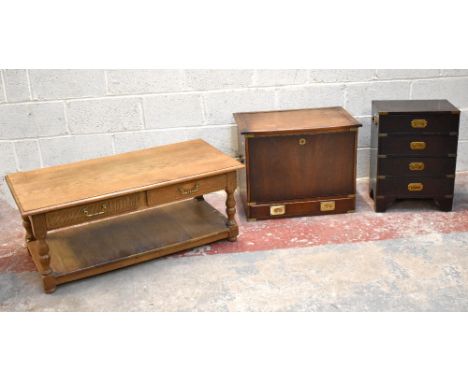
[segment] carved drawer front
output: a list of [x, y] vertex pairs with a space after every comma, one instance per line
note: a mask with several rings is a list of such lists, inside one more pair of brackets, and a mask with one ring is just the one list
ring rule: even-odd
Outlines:
[[411, 177], [387, 177], [383, 179], [378, 179], [378, 186], [379, 194], [390, 195], [403, 198], [408, 197], [430, 197], [452, 195], [454, 187], [454, 178], [449, 178], [445, 177], [441, 178], [434, 178], [418, 176]]
[[176, 201], [192, 198], [198, 196], [212, 192], [221, 190], [226, 187], [226, 175], [221, 175], [210, 177], [188, 182], [173, 185], [153, 190], [147, 191], [147, 200], [149, 206], [154, 206]]
[[458, 132], [459, 118], [459, 114], [411, 114], [391, 115], [381, 115], [379, 118], [379, 131], [387, 133], [400, 132], [409, 133], [431, 133], [436, 132], [441, 133]]
[[385, 157], [383, 158], [379, 158], [378, 165], [378, 175], [383, 176], [444, 176], [455, 173], [456, 158], [426, 157]]
[[144, 193], [138, 193], [136, 194], [128, 195], [74, 207], [64, 209], [47, 213], [46, 216], [47, 227], [50, 229], [54, 229], [73, 225], [96, 220], [111, 216], [112, 216], [137, 210], [140, 206], [144, 205]]
[[379, 137], [379, 154], [388, 155], [411, 156], [415, 155], [420, 156], [446, 156], [456, 154], [458, 141], [457, 136], [443, 135], [406, 135], [394, 136], [389, 135]]

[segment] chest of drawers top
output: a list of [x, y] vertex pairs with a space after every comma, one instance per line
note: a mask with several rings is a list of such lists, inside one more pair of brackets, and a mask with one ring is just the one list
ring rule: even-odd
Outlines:
[[[231, 172], [244, 167], [239, 162], [200, 139], [178, 143], [68, 164], [7, 175], [6, 179], [22, 215], [32, 215], [117, 197], [169, 186], [210, 176]], [[114, 203], [118, 211], [128, 204], [134, 203], [133, 199], [119, 200]], [[99, 213], [94, 210], [95, 206], [90, 205], [89, 214]]]

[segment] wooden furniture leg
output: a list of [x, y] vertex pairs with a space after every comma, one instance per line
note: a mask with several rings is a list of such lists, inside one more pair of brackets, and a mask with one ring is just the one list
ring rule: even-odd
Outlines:
[[229, 235], [228, 240], [232, 242], [237, 240], [237, 237], [239, 232], [237, 223], [235, 219], [236, 208], [236, 204], [234, 194], [237, 184], [237, 176], [235, 172], [227, 174], [227, 184], [225, 190], [227, 194], [226, 205], [226, 211], [228, 220], [227, 221], [227, 225], [230, 231]]
[[45, 219], [45, 215], [37, 215], [32, 217], [32, 228], [36, 243], [37, 252], [40, 269], [41, 276], [43, 283], [44, 291], [47, 293], [53, 293], [56, 288], [56, 283], [55, 279], [52, 274], [52, 270], [50, 267], [50, 262], [49, 247], [46, 241], [47, 232], [47, 228]]
[[30, 241], [34, 240], [31, 223], [28, 216], [23, 216], [22, 219], [22, 224], [26, 232], [25, 233], [25, 240], [26, 246]]

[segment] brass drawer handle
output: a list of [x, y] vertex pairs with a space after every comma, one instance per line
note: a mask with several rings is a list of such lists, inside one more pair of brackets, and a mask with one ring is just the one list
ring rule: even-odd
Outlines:
[[306, 143], [306, 139], [304, 138], [300, 138], [299, 141], [299, 145], [305, 145]]
[[82, 211], [83, 214], [87, 217], [92, 217], [100, 215], [105, 214], [106, 210], [107, 210], [107, 206], [104, 204], [101, 205], [101, 210], [95, 213], [90, 213], [87, 208], [84, 208]]
[[410, 146], [411, 150], [424, 150], [426, 147], [426, 142], [421, 142], [413, 141], [415, 142], [410, 142]]
[[428, 121], [425, 119], [413, 119], [411, 122], [411, 127], [414, 128], [426, 128], [428, 125]]
[[324, 201], [320, 203], [320, 211], [331, 211], [335, 210], [335, 201]]
[[420, 171], [424, 170], [425, 166], [424, 162], [410, 162], [409, 165], [409, 170], [412, 171]]
[[180, 194], [184, 195], [188, 195], [192, 194], [196, 192], [200, 189], [200, 185], [197, 181], [197, 183], [195, 183], [193, 187], [189, 189], [184, 189], [183, 187], [179, 187], [178, 190]]
[[273, 216], [284, 215], [285, 213], [285, 205], [273, 205], [275, 206], [270, 206], [270, 215]]
[[410, 192], [422, 191], [424, 187], [422, 183], [409, 183], [407, 187]]

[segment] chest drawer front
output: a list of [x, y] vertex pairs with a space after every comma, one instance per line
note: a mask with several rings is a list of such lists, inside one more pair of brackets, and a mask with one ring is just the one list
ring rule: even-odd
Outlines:
[[457, 150], [457, 136], [441, 135], [406, 135], [394, 136], [391, 135], [379, 138], [379, 154], [384, 155], [388, 155], [411, 156], [415, 155], [420, 156], [446, 156], [449, 154], [455, 154]]
[[440, 177], [442, 178], [431, 178], [419, 176], [413, 176], [409, 177], [388, 177], [378, 180], [378, 186], [379, 194], [391, 195], [397, 197], [403, 198], [408, 197], [429, 197], [449, 195], [453, 194], [454, 184], [454, 178]]
[[454, 158], [436, 158], [432, 157], [422, 158], [406, 157], [408, 158], [392, 157], [388, 157], [386, 158], [380, 158], [378, 164], [378, 175], [391, 176], [443, 176], [455, 173], [456, 159]]
[[100, 219], [107, 217], [137, 210], [140, 206], [144, 205], [144, 192], [135, 194], [118, 197], [102, 201], [64, 209], [57, 211], [53, 211], [46, 214], [47, 227], [50, 229], [55, 229], [83, 223]]
[[154, 206], [176, 201], [187, 199], [224, 189], [226, 186], [226, 174], [210, 177], [209, 177], [194, 181], [186, 182], [165, 187], [148, 191], [147, 192], [147, 200], [149, 206]]
[[381, 115], [379, 118], [379, 131], [386, 133], [442, 133], [457, 132], [459, 123], [459, 114], [447, 114], [421, 114]]

